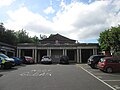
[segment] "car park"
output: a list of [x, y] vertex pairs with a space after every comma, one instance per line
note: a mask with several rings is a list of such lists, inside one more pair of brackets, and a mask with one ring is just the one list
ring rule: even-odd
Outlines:
[[14, 59], [15, 63], [15, 65], [19, 65], [22, 64], [22, 59], [17, 57], [11, 57]]
[[94, 69], [98, 68], [98, 63], [102, 57], [103, 58], [107, 56], [104, 55], [93, 55], [89, 57], [88, 62], [87, 62], [90, 67]]
[[69, 57], [67, 56], [61, 56], [60, 59], [60, 64], [69, 64]]
[[21, 58], [23, 63], [26, 64], [34, 64], [34, 59], [30, 56], [24, 56], [22, 57]]
[[50, 56], [43, 56], [41, 60], [41, 63], [44, 64], [52, 64], [52, 60]]
[[106, 58], [101, 58], [101, 59], [98, 64], [99, 69], [108, 73], [116, 72], [120, 72], [120, 58], [110, 57], [104, 57]]
[[3, 60], [5, 60], [5, 62], [9, 62], [13, 65], [11, 66], [15, 66], [15, 62], [13, 58], [9, 58], [7, 55], [0, 53], [0, 58]]

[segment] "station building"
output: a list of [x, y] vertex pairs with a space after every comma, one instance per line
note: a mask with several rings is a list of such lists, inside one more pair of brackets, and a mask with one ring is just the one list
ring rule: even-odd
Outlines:
[[30, 43], [22, 43], [17, 45], [17, 55], [18, 57], [27, 56], [32, 56], [37, 64], [38, 63], [41, 61], [42, 56], [46, 55], [51, 57], [54, 63], [58, 63], [60, 59], [60, 57], [64, 55], [65, 56], [67, 55], [69, 57], [69, 61], [74, 63], [86, 63], [88, 58], [92, 55], [95, 54], [97, 54], [98, 50], [98, 43], [81, 43], [77, 42], [76, 44], [76, 40], [73, 40], [63, 36], [59, 34], [54, 34], [56, 35], [52, 35], [48, 38], [45, 38], [45, 39], [38, 41], [40, 42], [36, 44]]

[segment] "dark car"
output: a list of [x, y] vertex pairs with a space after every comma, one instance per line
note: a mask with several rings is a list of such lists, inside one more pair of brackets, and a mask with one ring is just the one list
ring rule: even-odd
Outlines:
[[101, 59], [98, 64], [99, 69], [106, 72], [110, 73], [115, 72], [120, 72], [120, 58], [108, 57], [104, 57], [106, 58], [101, 58]]
[[15, 65], [20, 65], [22, 63], [22, 59], [17, 57], [11, 57], [14, 59], [15, 63]]
[[30, 56], [24, 56], [22, 57], [21, 58], [23, 63], [26, 64], [34, 64], [34, 59]]
[[63, 64], [69, 64], [69, 57], [67, 56], [64, 56], [60, 57], [60, 62], [58, 63]]
[[99, 63], [100, 59], [105, 57], [105, 55], [94, 55], [90, 56], [91, 57], [87, 60], [89, 61], [87, 62], [90, 67], [94, 69], [99, 68], [97, 67], [98, 65], [98, 61]]

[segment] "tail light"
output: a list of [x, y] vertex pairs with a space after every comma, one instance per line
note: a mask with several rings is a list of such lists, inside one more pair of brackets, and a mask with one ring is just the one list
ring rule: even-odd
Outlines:
[[33, 60], [30, 58], [26, 58], [27, 61]]

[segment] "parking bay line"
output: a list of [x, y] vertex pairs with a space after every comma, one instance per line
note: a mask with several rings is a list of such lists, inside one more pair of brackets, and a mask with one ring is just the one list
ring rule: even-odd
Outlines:
[[108, 82], [112, 81], [116, 81], [115, 82], [117, 81], [120, 82], [120, 80], [102, 80], [105, 81], [110, 81]]
[[82, 69], [95, 78], [109, 87], [114, 90], [116, 90], [116, 89], [107, 83], [97, 77], [93, 74], [88, 71], [81, 66], [78, 66]]

